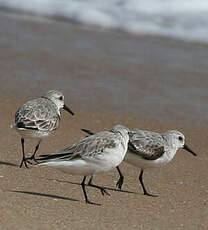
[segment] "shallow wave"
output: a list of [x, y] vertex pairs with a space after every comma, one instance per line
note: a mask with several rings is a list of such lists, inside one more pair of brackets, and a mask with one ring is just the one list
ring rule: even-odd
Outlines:
[[121, 0], [40, 0], [0, 0], [0, 7], [9, 9], [16, 10], [54, 17], [60, 17], [86, 24], [91, 24], [109, 28], [118, 29], [133, 33], [160, 35], [183, 39], [193, 41], [198, 41], [208, 43], [208, 24], [207, 20], [208, 10], [208, 0], [171, 0], [167, 1], [161, 0], [127, 0], [129, 1]]

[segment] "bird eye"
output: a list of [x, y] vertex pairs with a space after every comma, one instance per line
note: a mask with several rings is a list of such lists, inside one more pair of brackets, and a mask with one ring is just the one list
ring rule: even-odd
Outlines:
[[59, 100], [63, 100], [63, 96], [61, 96], [60, 95]]
[[178, 138], [181, 142], [183, 139], [183, 137], [179, 136]]

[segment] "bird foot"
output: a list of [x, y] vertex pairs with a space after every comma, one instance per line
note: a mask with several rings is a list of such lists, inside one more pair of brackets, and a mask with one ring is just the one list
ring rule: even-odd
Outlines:
[[105, 189], [101, 187], [100, 189], [101, 193], [103, 196], [106, 195], [110, 196], [111, 194]]
[[19, 167], [22, 168], [23, 164], [24, 164], [27, 169], [28, 167], [27, 162], [27, 158], [23, 157], [21, 163]]
[[149, 193], [146, 191], [145, 190], [144, 195], [154, 197], [158, 197], [158, 195], [156, 195]]
[[123, 183], [123, 179], [121, 178], [120, 177], [116, 184], [116, 187], [120, 189], [121, 190]]
[[100, 206], [103, 205], [98, 203], [97, 203], [89, 201], [90, 200], [86, 200], [86, 203], [89, 204]]

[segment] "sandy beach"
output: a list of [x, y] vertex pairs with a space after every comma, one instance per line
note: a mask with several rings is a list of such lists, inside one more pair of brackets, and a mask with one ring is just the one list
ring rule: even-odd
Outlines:
[[[42, 20], [0, 12], [0, 80], [1, 86], [0, 99], [0, 127], [1, 131], [0, 146], [0, 229], [11, 230], [42, 229], [46, 230], [53, 229], [110, 229], [165, 230], [170, 229], [205, 230], [208, 223], [208, 203], [207, 166], [208, 162], [207, 147], [208, 120], [206, 115], [208, 110], [207, 104], [208, 68], [207, 64], [208, 52], [208, 46], [198, 44], [181, 42], [157, 37], [135, 36], [119, 32], [106, 31], [47, 19]], [[144, 178], [147, 189], [159, 197], [147, 197], [143, 195], [138, 181], [139, 169], [125, 163], [120, 166], [125, 178], [122, 192], [114, 188], [118, 177], [116, 170], [95, 176], [95, 183], [106, 186], [112, 196], [103, 196], [97, 189], [86, 187], [91, 201], [102, 203], [102, 207], [85, 204], [80, 184], [82, 177], [69, 175], [51, 169], [35, 167], [28, 169], [18, 167], [21, 160], [20, 137], [10, 127], [14, 120], [14, 115], [17, 109], [27, 100], [40, 95], [46, 91], [54, 88], [62, 90], [66, 97], [66, 104], [70, 106], [75, 113], [73, 118], [63, 111], [60, 127], [53, 136], [48, 137], [40, 146], [39, 154], [55, 152], [73, 143], [84, 135], [79, 129], [86, 128], [96, 131], [107, 129], [116, 124], [123, 124], [131, 129], [135, 128], [146, 129], [162, 132], [168, 129], [177, 129], [184, 133], [188, 144], [199, 156], [195, 157], [181, 149], [172, 162], [165, 167], [145, 171]], [[32, 142], [26, 142], [27, 153], [31, 153], [34, 147]]]

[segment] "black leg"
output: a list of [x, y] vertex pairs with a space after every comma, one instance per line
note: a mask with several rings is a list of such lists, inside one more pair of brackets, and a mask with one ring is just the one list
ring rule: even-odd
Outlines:
[[[26, 160], [33, 160], [37, 163], [36, 158], [35, 160], [35, 155], [39, 148], [41, 141], [42, 140], [40, 140], [35, 148], [35, 150], [31, 157], [26, 158]], [[27, 162], [31, 164], [33, 164], [29, 162], [29, 161]]]
[[83, 191], [86, 203], [95, 205], [99, 205], [101, 204], [94, 203], [90, 201], [89, 200], [87, 196], [86, 189], [85, 188], [85, 184], [86, 176], [84, 176], [84, 177], [81, 184]]
[[22, 152], [23, 155], [21, 163], [19, 167], [21, 168], [23, 165], [24, 162], [25, 167], [28, 168], [26, 161], [24, 147], [24, 140], [25, 139], [21, 138]]
[[110, 196], [110, 192], [109, 194], [106, 189], [100, 186], [96, 185], [92, 183], [93, 177], [92, 175], [88, 183], [88, 186], [94, 187], [99, 189], [100, 190], [102, 195], [104, 196], [105, 194]]
[[119, 179], [116, 184], [116, 188], [117, 187], [121, 190], [123, 184], [124, 178], [124, 177], [121, 171], [120, 170], [119, 166], [116, 167], [120, 177], [119, 178]]
[[148, 193], [144, 185], [143, 180], [143, 171], [144, 173], [143, 169], [141, 169], [139, 177], [139, 180], [141, 184], [143, 189], [144, 195], [155, 197], [157, 197], [157, 195], [155, 195]]

